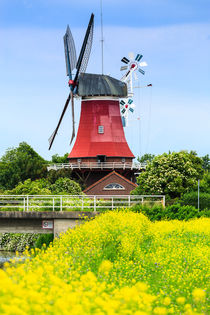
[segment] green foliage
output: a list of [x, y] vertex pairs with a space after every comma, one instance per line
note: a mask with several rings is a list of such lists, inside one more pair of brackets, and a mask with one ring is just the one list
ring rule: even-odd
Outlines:
[[[52, 184], [46, 179], [40, 179], [33, 181], [30, 179], [25, 180], [23, 183], [19, 183], [14, 189], [4, 191], [4, 194], [11, 195], [49, 195], [53, 194], [54, 195], [58, 194], [69, 195], [81, 195], [82, 191], [80, 185], [72, 180], [68, 178], [60, 178], [56, 180], [54, 184]], [[48, 203], [46, 200], [46, 205], [47, 207]], [[33, 202], [36, 204], [36, 201]]]
[[39, 235], [35, 242], [33, 246], [35, 248], [39, 248], [41, 249], [44, 243], [45, 244], [47, 248], [53, 240], [54, 236], [53, 233], [48, 233], [50, 234], [39, 234]]
[[77, 195], [81, 195], [82, 193], [82, 191], [80, 185], [74, 181], [68, 178], [58, 178], [60, 179], [56, 180], [55, 184], [51, 185], [51, 187], [50, 188], [53, 194], [61, 194], [66, 195], [64, 194]]
[[167, 154], [165, 153], [161, 155], [155, 157], [146, 167], [146, 171], [141, 173], [138, 178], [137, 181], [139, 185], [131, 194], [163, 194], [168, 196], [171, 198], [175, 198], [180, 197], [182, 193], [188, 192], [196, 185], [197, 181], [203, 175], [202, 160], [196, 156], [194, 152], [189, 153], [185, 151], [180, 152], [176, 153], [175, 152]]
[[132, 211], [142, 213], [148, 217], [151, 221], [170, 220], [188, 220], [193, 218], [206, 217], [210, 217], [210, 210], [200, 211], [195, 207], [191, 205], [182, 205], [178, 203], [164, 208], [162, 206], [156, 205], [152, 207], [150, 207], [143, 205], [136, 205], [131, 208]]
[[205, 171], [210, 171], [210, 158], [208, 153], [207, 156], [206, 154], [203, 158], [202, 156], [203, 163], [203, 167]]
[[46, 176], [47, 171], [45, 163], [45, 160], [34, 151], [31, 146], [24, 142], [21, 142], [17, 148], [8, 149], [6, 153], [2, 157], [0, 161], [0, 189], [13, 189], [18, 183], [23, 181], [29, 178], [33, 180]]
[[15, 188], [11, 190], [5, 191], [5, 194], [18, 195], [51, 195], [50, 184], [46, 179], [40, 179], [33, 181], [30, 180], [32, 179], [28, 179], [23, 182], [24, 183], [19, 183]]
[[[205, 172], [203, 177], [201, 181], [200, 182], [200, 191], [205, 193], [209, 193], [210, 195], [210, 172]], [[194, 187], [194, 190], [197, 191], [197, 187]]]
[[55, 171], [57, 170], [50, 170], [47, 175], [47, 180], [52, 184], [53, 184], [60, 178], [70, 178], [71, 180], [71, 173], [72, 173], [70, 169], [63, 169], [65, 168]]
[[142, 163], [146, 162], [150, 162], [154, 159], [155, 155], [147, 153], [142, 156], [137, 158], [138, 162]]
[[[187, 193], [183, 195], [180, 201], [182, 205], [190, 205], [196, 207], [198, 206], [198, 193], [197, 191], [194, 191]], [[199, 208], [202, 210], [209, 208], [210, 210], [210, 193], [206, 193], [200, 192], [199, 197]]]
[[53, 240], [53, 235], [52, 233], [46, 234], [24, 233], [1, 233], [0, 236], [0, 248], [4, 250], [14, 251], [18, 251], [22, 252], [27, 248], [25, 247], [32, 248], [41, 248], [45, 243], [47, 247]]
[[68, 161], [68, 157], [69, 153], [67, 153], [63, 156], [59, 156], [58, 154], [53, 155], [52, 158], [52, 163], [67, 163]]

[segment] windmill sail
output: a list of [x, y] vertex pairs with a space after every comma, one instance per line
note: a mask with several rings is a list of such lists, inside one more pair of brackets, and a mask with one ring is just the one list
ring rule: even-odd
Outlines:
[[70, 146], [75, 136], [75, 121], [74, 106], [74, 101], [73, 92], [71, 92], [72, 99], [71, 100], [72, 117], [72, 134], [70, 142]]
[[66, 110], [68, 106], [69, 102], [71, 98], [71, 93], [70, 93], [66, 101], [64, 108], [60, 117], [59, 121], [55, 130], [49, 139], [49, 150], [50, 150], [53, 143], [56, 135], [58, 131], [59, 127], [61, 123]]
[[84, 73], [86, 70], [90, 54], [92, 46], [93, 37], [94, 19], [94, 14], [91, 14], [91, 17], [88, 25], [83, 43], [78, 60], [76, 65], [77, 71], [74, 80], [76, 84], [78, 77], [80, 73]]
[[76, 51], [74, 42], [69, 26], [67, 26], [66, 32], [64, 36], [64, 45], [66, 65], [66, 71], [68, 76], [71, 81], [72, 79], [72, 72], [76, 67], [77, 71], [74, 80], [73, 84], [70, 84], [70, 93], [67, 99], [63, 110], [61, 115], [57, 126], [55, 130], [49, 139], [49, 150], [50, 150], [61, 123], [66, 110], [71, 98], [72, 116], [72, 134], [70, 144], [71, 144], [75, 136], [75, 130], [74, 99], [74, 95], [75, 91], [74, 88], [77, 83], [79, 74], [86, 71], [87, 66], [91, 50], [93, 38], [94, 14], [92, 14], [88, 25], [83, 43], [79, 57], [76, 64]]
[[[91, 14], [90, 20], [88, 25], [83, 43], [78, 60], [76, 65], [77, 71], [74, 80], [75, 84], [77, 83], [78, 77], [81, 72], [84, 73], [86, 70], [90, 54], [92, 46], [93, 36], [94, 18], [94, 14]], [[71, 144], [75, 136], [75, 126], [74, 111], [74, 107], [73, 96], [72, 98], [72, 134], [71, 138], [70, 143]]]
[[77, 60], [76, 56], [76, 52], [74, 40], [71, 32], [69, 26], [67, 26], [67, 29], [65, 34], [63, 38], [64, 40], [65, 62], [66, 60], [66, 72], [70, 79], [72, 79], [72, 72], [76, 67], [76, 60]]

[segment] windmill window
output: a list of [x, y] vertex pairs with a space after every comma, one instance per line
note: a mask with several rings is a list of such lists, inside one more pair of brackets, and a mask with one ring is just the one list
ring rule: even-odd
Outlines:
[[104, 126], [100, 125], [99, 127], [98, 125], [98, 133], [100, 134], [104, 134]]
[[123, 190], [126, 188], [120, 184], [116, 183], [111, 183], [109, 184], [104, 187], [104, 190]]

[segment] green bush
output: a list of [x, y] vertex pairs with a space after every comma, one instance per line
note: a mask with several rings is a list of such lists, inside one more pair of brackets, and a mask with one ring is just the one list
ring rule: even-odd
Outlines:
[[47, 247], [53, 240], [53, 235], [52, 233], [48, 234], [44, 234], [26, 233], [1, 233], [0, 236], [0, 248], [3, 250], [15, 251], [19, 251], [21, 252], [25, 250], [27, 246], [29, 249], [34, 248], [41, 248], [45, 243]]
[[23, 182], [24, 183], [20, 182], [14, 189], [6, 191], [5, 192], [4, 194], [13, 195], [49, 195], [51, 194], [50, 187], [50, 183], [45, 179], [40, 179], [32, 181], [31, 179], [28, 179]]
[[48, 247], [51, 242], [52, 242], [54, 237], [53, 233], [48, 233], [50, 234], [40, 234], [36, 241], [35, 242], [34, 247], [37, 248], [42, 248], [43, 244], [47, 245], [45, 246]]
[[82, 193], [82, 191], [80, 185], [74, 181], [68, 178], [58, 178], [60, 179], [56, 180], [55, 184], [51, 185], [50, 188], [52, 192], [52, 194], [59, 194], [63, 195], [67, 194], [74, 195], [81, 195]]
[[[198, 206], [198, 192], [194, 191], [193, 192], [187, 193], [183, 195], [180, 201], [181, 205], [188, 205], [196, 207]], [[210, 193], [206, 193], [200, 192], [199, 197], [199, 206], [200, 210], [209, 209], [210, 209]]]
[[5, 196], [6, 195], [59, 195], [82, 195], [82, 190], [79, 184], [72, 180], [68, 178], [62, 178], [64, 177], [57, 179], [54, 184], [52, 184], [46, 179], [40, 179], [32, 181], [31, 179], [28, 179], [23, 182], [24, 183], [20, 182], [14, 189], [4, 191]]
[[143, 213], [145, 215], [152, 221], [169, 220], [188, 220], [193, 218], [206, 217], [210, 217], [210, 210], [206, 210], [200, 211], [194, 207], [190, 205], [185, 205], [183, 206], [179, 204], [175, 204], [164, 208], [161, 206], [156, 205], [152, 207], [150, 207], [143, 205], [136, 205], [131, 208], [132, 211], [137, 212]]

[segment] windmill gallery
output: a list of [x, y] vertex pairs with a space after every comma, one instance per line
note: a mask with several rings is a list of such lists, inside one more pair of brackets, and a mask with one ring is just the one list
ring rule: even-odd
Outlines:
[[[49, 140], [49, 149], [51, 148], [69, 103], [71, 103], [72, 117], [72, 129], [71, 144], [75, 136], [74, 97], [81, 98], [81, 109], [79, 125], [74, 145], [68, 157], [69, 164], [65, 166], [69, 168], [82, 180], [86, 187], [84, 193], [91, 195], [128, 195], [136, 186], [135, 174], [140, 172], [142, 169], [141, 165], [133, 162], [134, 156], [130, 149], [126, 140], [123, 127], [126, 127], [127, 123], [128, 115], [134, 111], [132, 77], [136, 75], [136, 69], [142, 74], [145, 72], [138, 66], [145, 66], [147, 62], [140, 62], [143, 56], [138, 53], [135, 58], [133, 53], [128, 54], [130, 59], [123, 57], [121, 61], [125, 64], [120, 69], [126, 72], [120, 80], [107, 75], [99, 74], [85, 73], [90, 55], [93, 38], [94, 15], [92, 14], [88, 25], [78, 60], [76, 57], [76, 52], [74, 40], [68, 25], [64, 38], [64, 42], [66, 66], [66, 70], [69, 81], [70, 92], [56, 128]], [[72, 74], [74, 69], [76, 69], [75, 75]], [[49, 167], [56, 169], [56, 166]]]

